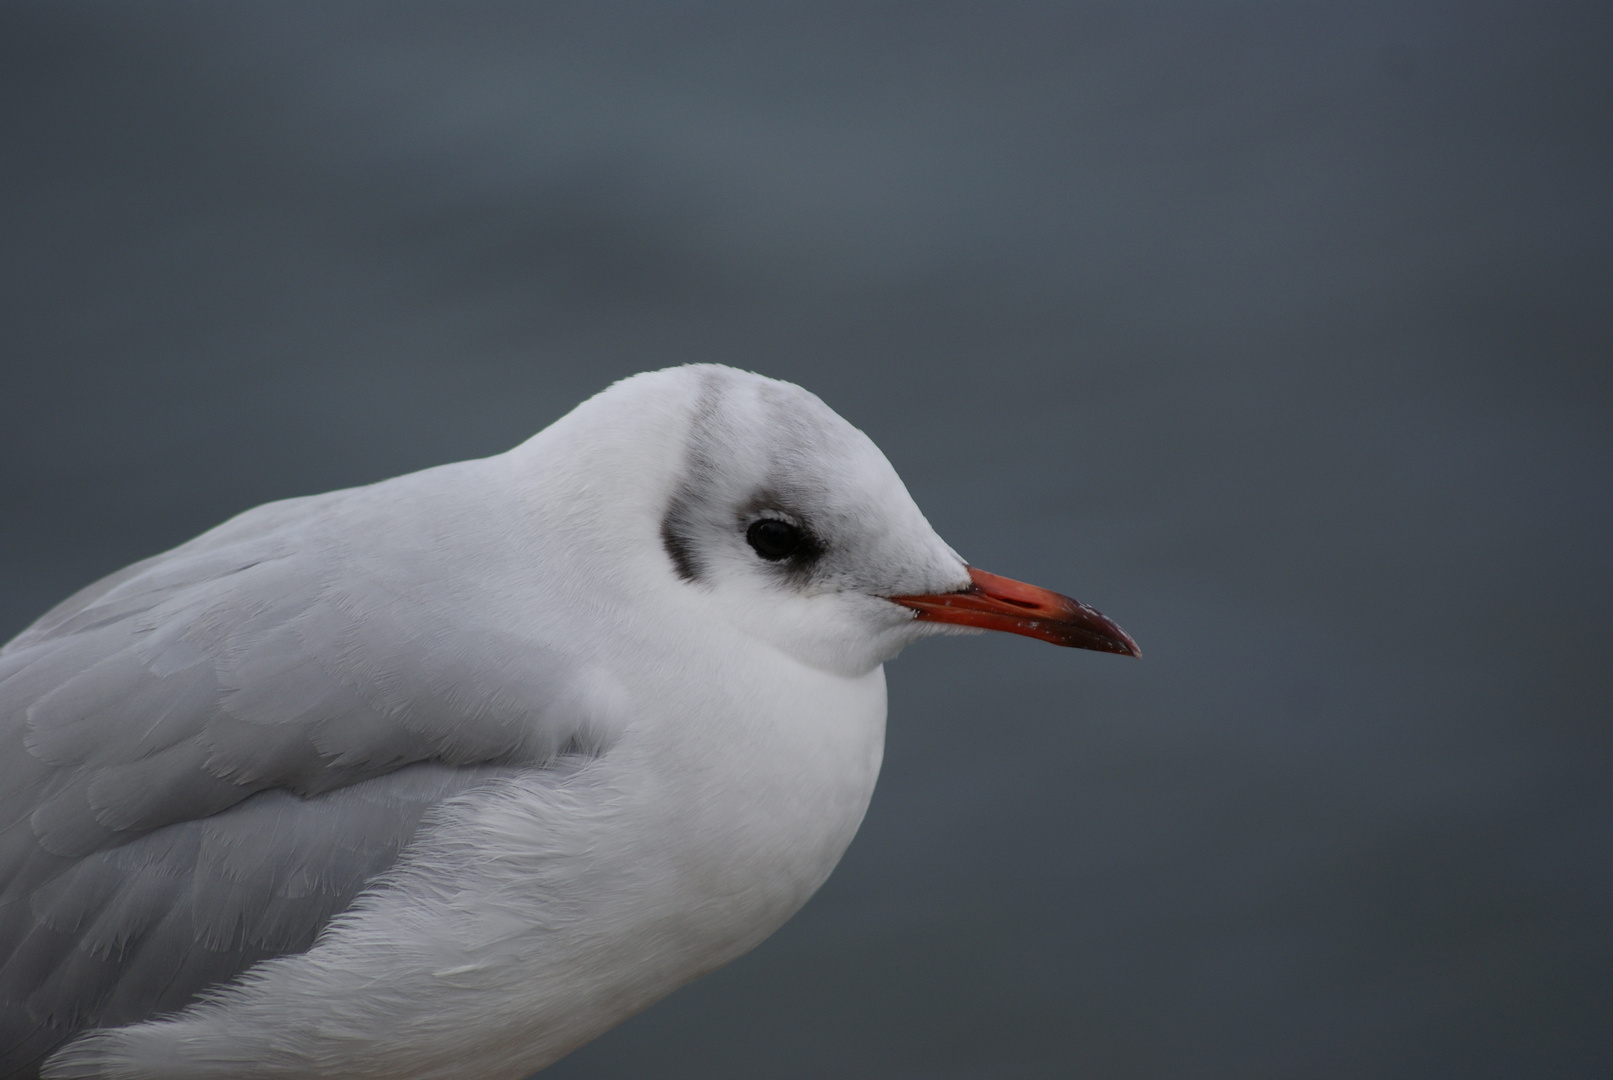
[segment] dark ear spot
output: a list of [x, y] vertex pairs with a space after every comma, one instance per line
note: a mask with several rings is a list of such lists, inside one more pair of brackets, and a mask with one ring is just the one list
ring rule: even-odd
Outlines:
[[701, 580], [705, 567], [698, 555], [695, 539], [694, 516], [699, 493], [710, 488], [714, 474], [711, 450], [714, 437], [712, 431], [723, 390], [723, 379], [714, 372], [704, 378], [700, 394], [696, 401], [686, 451], [684, 479], [673, 496], [662, 519], [660, 533], [663, 546], [680, 578], [692, 582]]
[[670, 503], [661, 523], [660, 534], [663, 546], [680, 578], [692, 582], [700, 579], [703, 568], [697, 557], [689, 517], [689, 502], [686, 492], [681, 491]]

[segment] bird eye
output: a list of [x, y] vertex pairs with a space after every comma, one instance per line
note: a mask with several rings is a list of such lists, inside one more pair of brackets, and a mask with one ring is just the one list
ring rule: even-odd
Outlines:
[[785, 559], [798, 550], [802, 546], [803, 534], [799, 528], [786, 521], [773, 518], [763, 518], [752, 523], [747, 532], [747, 541], [761, 557], [773, 561]]

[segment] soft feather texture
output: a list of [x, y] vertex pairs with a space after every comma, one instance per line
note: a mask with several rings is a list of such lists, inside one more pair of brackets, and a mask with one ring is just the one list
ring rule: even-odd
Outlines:
[[[586, 711], [572, 708], [565, 665], [485, 626], [444, 623], [442, 612], [477, 608], [421, 593], [464, 594], [473, 584], [412, 565], [432, 559], [430, 534], [415, 551], [371, 518], [384, 502], [374, 489], [339, 500], [326, 496], [264, 506], [167, 555], [136, 565], [61, 604], [0, 653], [0, 774], [5, 795], [0, 823], [0, 1000], [5, 1001], [3, 1074], [76, 1027], [126, 1023], [175, 1008], [261, 958], [307, 949], [319, 929], [396, 857], [432, 804], [489, 776], [600, 750], [607, 736]], [[452, 469], [412, 478], [421, 498], [453, 520]], [[357, 561], [386, 570], [357, 577], [343, 571]]]
[[[69, 598], [0, 652], [0, 1076], [27, 1077], [75, 1030], [99, 1029], [54, 1057], [43, 1074], [58, 1077], [521, 1076], [760, 940], [813, 892], [851, 839], [877, 775], [884, 720], [883, 660], [926, 631], [883, 595], [959, 587], [963, 563], [933, 533], [874, 444], [801, 389], [724, 368], [696, 366], [627, 379], [505, 456], [441, 467], [363, 488], [261, 506], [172, 551], [127, 568]], [[807, 573], [784, 574], [744, 547], [745, 518], [763, 509], [809, 521], [827, 552]], [[682, 575], [664, 534], [672, 519], [698, 573]]]

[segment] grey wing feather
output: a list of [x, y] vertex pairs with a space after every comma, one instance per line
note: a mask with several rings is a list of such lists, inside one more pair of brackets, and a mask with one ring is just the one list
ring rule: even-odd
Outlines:
[[430, 552], [443, 538], [428, 530], [412, 537], [363, 518], [371, 488], [262, 507], [184, 546], [99, 581], [50, 612], [0, 652], [0, 1077], [34, 1075], [43, 1056], [79, 1028], [127, 1023], [172, 1010], [260, 959], [306, 949], [323, 926], [396, 858], [432, 807], [471, 785], [605, 744], [593, 716], [565, 705], [571, 666], [511, 632], [487, 628], [471, 585], [443, 575]]
[[333, 916], [347, 907], [369, 881], [392, 865], [431, 809], [459, 791], [517, 769], [509, 766], [460, 767], [421, 763], [308, 800], [282, 790], [263, 791], [214, 816], [175, 824], [61, 866], [39, 886], [0, 907], [0, 952], [8, 956], [0, 975], [0, 1076], [36, 1069], [45, 1054], [81, 1028], [125, 1024], [180, 1008], [207, 987], [228, 980], [259, 960], [305, 950]]

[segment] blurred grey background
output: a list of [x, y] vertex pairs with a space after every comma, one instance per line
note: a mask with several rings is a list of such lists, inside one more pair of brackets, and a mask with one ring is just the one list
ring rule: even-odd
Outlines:
[[30, 4], [0, 4], [0, 304], [0, 637], [82, 584], [256, 504], [507, 449], [619, 376], [684, 361], [722, 361], [802, 383], [876, 439], [944, 536], [977, 565], [1073, 593], [1118, 619], [1146, 650], [1137, 663], [1010, 638], [929, 641], [893, 664], [887, 769], [860, 837], [824, 891], [772, 941], [559, 1064], [544, 1078], [1603, 1077], [1613, 1072], [1613, 616], [1613, 9], [1604, 3], [628, 4]]

